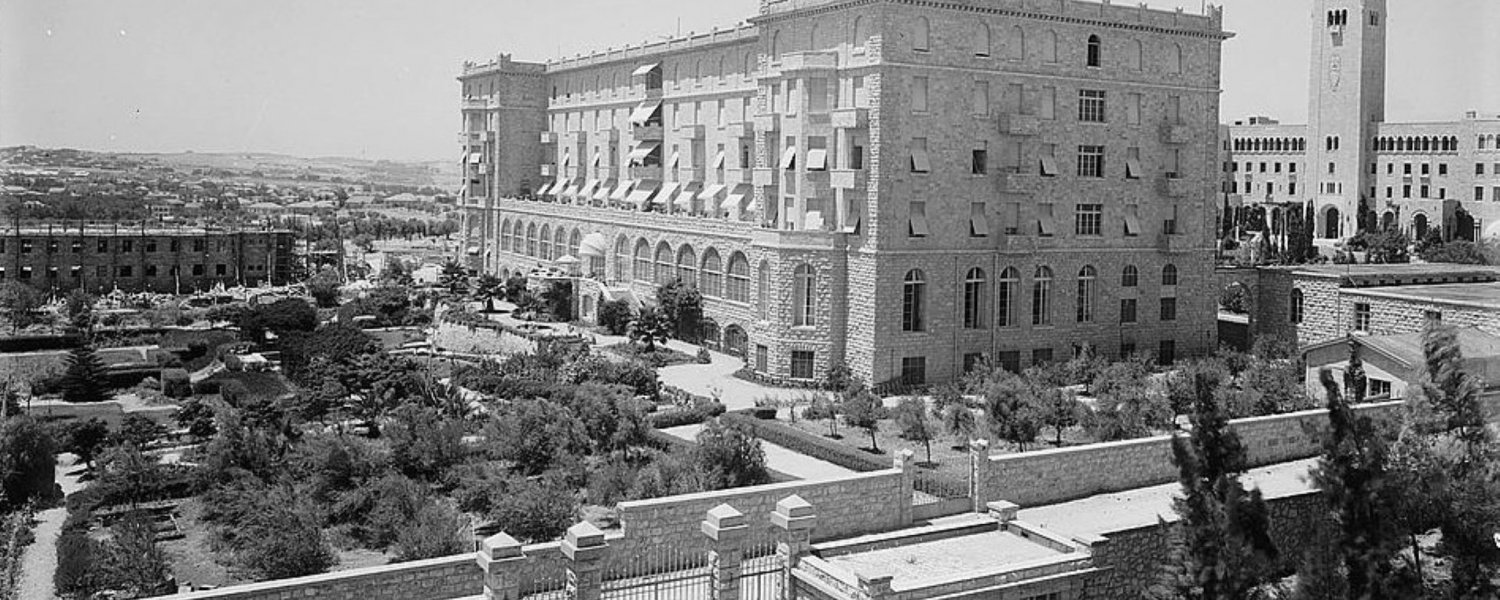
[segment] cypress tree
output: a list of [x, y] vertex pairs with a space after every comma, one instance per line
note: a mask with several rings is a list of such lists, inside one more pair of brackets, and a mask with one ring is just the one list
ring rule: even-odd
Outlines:
[[62, 381], [63, 399], [70, 403], [99, 402], [109, 399], [104, 381], [104, 365], [91, 347], [83, 346], [72, 350], [66, 360], [66, 370]]

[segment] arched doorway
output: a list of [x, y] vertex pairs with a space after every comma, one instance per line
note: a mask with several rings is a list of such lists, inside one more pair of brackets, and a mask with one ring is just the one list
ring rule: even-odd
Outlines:
[[1323, 237], [1326, 239], [1337, 239], [1341, 237], [1340, 232], [1340, 211], [1335, 207], [1329, 207], [1325, 210], [1324, 217], [1324, 226]]
[[1427, 215], [1418, 213], [1413, 218], [1412, 227], [1415, 240], [1422, 240], [1427, 236], [1429, 229], [1429, 225]]
[[1381, 216], [1380, 227], [1381, 231], [1390, 231], [1395, 225], [1395, 215], [1394, 211], [1387, 211]]
[[742, 358], [746, 356], [746, 352], [748, 344], [748, 337], [745, 331], [740, 326], [731, 324], [724, 329], [724, 352], [728, 354]]
[[711, 318], [704, 318], [700, 323], [700, 337], [703, 346], [713, 350], [721, 350], [720, 339], [720, 329], [717, 323]]

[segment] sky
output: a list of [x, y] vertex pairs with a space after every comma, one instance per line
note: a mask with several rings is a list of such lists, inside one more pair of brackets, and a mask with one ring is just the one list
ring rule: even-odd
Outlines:
[[[244, 151], [399, 160], [443, 160], [454, 154], [459, 127], [457, 74], [464, 59], [484, 60], [504, 50], [519, 60], [537, 61], [674, 34], [735, 25], [757, 11], [759, 0], [37, 0], [0, 0], [0, 147], [22, 144], [115, 151]], [[1452, 120], [1469, 110], [1500, 115], [1500, 0], [1388, 0], [1387, 121]], [[1265, 114], [1289, 123], [1306, 122], [1311, 0], [1224, 0], [1225, 28], [1237, 35], [1224, 44], [1222, 121]], [[1201, 0], [1146, 0], [1152, 7], [1201, 11]]]

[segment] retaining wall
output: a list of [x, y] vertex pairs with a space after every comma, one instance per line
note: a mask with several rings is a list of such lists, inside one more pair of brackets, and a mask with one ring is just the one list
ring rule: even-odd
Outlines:
[[473, 552], [460, 555], [266, 582], [243, 585], [208, 591], [194, 592], [163, 597], [172, 600], [284, 600], [289, 598], [325, 600], [445, 600], [483, 594], [483, 575], [476, 563]]

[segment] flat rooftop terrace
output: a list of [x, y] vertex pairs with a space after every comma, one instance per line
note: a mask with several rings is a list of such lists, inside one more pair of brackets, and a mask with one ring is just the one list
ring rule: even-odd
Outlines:
[[1366, 289], [1358, 289], [1344, 290], [1349, 295], [1454, 305], [1493, 310], [1500, 310], [1500, 282], [1479, 282], [1475, 283], [1458, 283], [1423, 285], [1413, 285]]
[[[1170, 522], [1178, 519], [1171, 504], [1181, 491], [1180, 483], [1173, 483], [1093, 496], [1074, 501], [1032, 508], [1023, 508], [1016, 514], [1018, 519], [1071, 538], [1084, 538], [1153, 525], [1162, 520]], [[1315, 489], [1310, 482], [1310, 471], [1318, 461], [1313, 458], [1252, 469], [1241, 480], [1247, 489], [1259, 488], [1266, 500], [1296, 495]]]
[[987, 532], [843, 555], [825, 559], [830, 563], [856, 573], [893, 576], [892, 585], [898, 588], [916, 587], [925, 581], [953, 578], [1004, 565], [1013, 565], [1062, 556], [1067, 554], [1008, 531], [996, 530]]
[[1264, 267], [1270, 269], [1291, 271], [1295, 275], [1330, 278], [1343, 278], [1356, 285], [1398, 285], [1468, 281], [1494, 281], [1500, 278], [1500, 268], [1483, 266], [1443, 263], [1421, 263], [1417, 264], [1325, 264], [1288, 267]]

